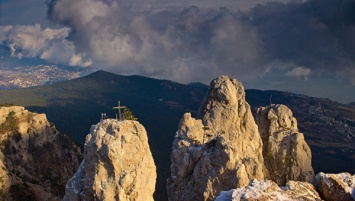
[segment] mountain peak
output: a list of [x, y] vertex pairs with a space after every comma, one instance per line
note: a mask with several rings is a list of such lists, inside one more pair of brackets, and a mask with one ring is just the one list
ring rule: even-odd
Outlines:
[[245, 94], [243, 85], [235, 79], [231, 79], [226, 76], [221, 76], [211, 82], [210, 88], [198, 113], [198, 119], [192, 118], [190, 113], [186, 113], [181, 120], [178, 129], [173, 145], [171, 159], [172, 163], [171, 170], [171, 175], [168, 180], [168, 194], [170, 200], [213, 200], [221, 190], [231, 188], [245, 186], [254, 178], [260, 179], [264, 179], [264, 168], [262, 152], [262, 144], [258, 129], [253, 118], [249, 104], [245, 100]]
[[93, 77], [97, 78], [101, 77], [105, 77], [105, 78], [113, 76], [121, 76], [111, 72], [108, 72], [103, 70], [99, 70], [97, 71], [92, 73], [86, 76], [89, 77]]
[[148, 139], [147, 134], [143, 126], [136, 121], [127, 120], [123, 121], [119, 121], [115, 119], [106, 119], [92, 126], [90, 133], [87, 135], [85, 145], [85, 155], [77, 173], [68, 181], [66, 188], [66, 194], [63, 200], [123, 200], [152, 201], [155, 188], [156, 173], [156, 169], [148, 143]]

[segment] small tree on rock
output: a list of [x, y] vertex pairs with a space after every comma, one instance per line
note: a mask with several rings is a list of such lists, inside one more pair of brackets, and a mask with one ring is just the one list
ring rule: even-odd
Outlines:
[[134, 116], [132, 112], [129, 108], [125, 107], [127, 108], [124, 108], [124, 114], [123, 115], [125, 120], [132, 120], [136, 121], [139, 119], [135, 117]]

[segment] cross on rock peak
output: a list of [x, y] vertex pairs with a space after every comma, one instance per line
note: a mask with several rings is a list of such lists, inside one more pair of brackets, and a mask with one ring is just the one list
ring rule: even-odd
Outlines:
[[122, 121], [124, 120], [123, 116], [121, 112], [121, 109], [126, 108], [126, 106], [122, 106], [120, 105], [120, 101], [118, 101], [118, 103], [117, 107], [113, 107], [113, 109], [117, 109], [118, 111], [118, 116], [116, 118], [117, 120]]

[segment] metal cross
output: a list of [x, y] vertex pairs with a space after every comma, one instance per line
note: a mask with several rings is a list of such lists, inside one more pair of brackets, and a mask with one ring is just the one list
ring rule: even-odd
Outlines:
[[107, 119], [106, 118], [106, 113], [101, 113], [101, 120]]
[[126, 108], [126, 106], [122, 106], [120, 105], [120, 101], [118, 101], [118, 106], [117, 107], [113, 107], [113, 109], [117, 109], [118, 111], [118, 117], [115, 118], [119, 120], [119, 121], [123, 121], [124, 120], [122, 114], [121, 113], [121, 109]]

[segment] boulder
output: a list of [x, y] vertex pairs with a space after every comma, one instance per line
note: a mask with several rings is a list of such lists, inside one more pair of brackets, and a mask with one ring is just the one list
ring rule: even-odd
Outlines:
[[313, 183], [318, 191], [321, 197], [327, 201], [354, 201], [355, 199], [355, 175], [351, 175], [350, 173], [328, 174], [326, 174], [322, 172], [319, 172], [315, 177], [313, 181]]
[[236, 189], [233, 189], [228, 191], [224, 191], [217, 197], [215, 201], [320, 201], [322, 200], [319, 196], [313, 185], [309, 183], [305, 182], [289, 181], [286, 186], [280, 187], [274, 182], [270, 180], [252, 180], [248, 186]]

